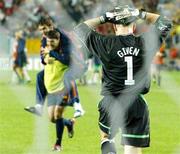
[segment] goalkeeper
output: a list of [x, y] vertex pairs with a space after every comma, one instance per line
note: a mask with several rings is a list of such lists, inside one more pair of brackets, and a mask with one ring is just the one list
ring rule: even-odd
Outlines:
[[[161, 42], [158, 41], [159, 35], [162, 39], [166, 38], [172, 26], [171, 21], [160, 15], [143, 11], [125, 6], [118, 6], [114, 10], [107, 12], [102, 16], [92, 19], [86, 21], [75, 28], [76, 33], [92, 54], [96, 55], [102, 61], [102, 87], [101, 94], [103, 97], [99, 104], [99, 125], [101, 133], [101, 148], [102, 154], [117, 154], [113, 139], [120, 128], [122, 133], [121, 137], [122, 141], [122, 145], [124, 145], [124, 154], [142, 154], [142, 147], [149, 147], [150, 143], [149, 116], [147, 105], [142, 95], [148, 93], [150, 86], [149, 76], [149, 72], [151, 61]], [[146, 21], [151, 25], [153, 25], [150, 31], [140, 36], [136, 36], [133, 34], [135, 27], [135, 22], [138, 18]], [[99, 34], [93, 30], [97, 26], [107, 22], [112, 23], [113, 24], [116, 36], [106, 36]], [[153, 36], [151, 32], [155, 32]], [[148, 39], [148, 42], [144, 42]]]

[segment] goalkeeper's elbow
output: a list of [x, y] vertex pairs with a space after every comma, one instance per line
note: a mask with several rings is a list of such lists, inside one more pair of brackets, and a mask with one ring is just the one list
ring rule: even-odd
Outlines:
[[168, 35], [173, 25], [171, 20], [167, 19], [166, 17], [160, 16], [155, 23], [155, 25], [161, 36], [161, 37], [166, 38]]

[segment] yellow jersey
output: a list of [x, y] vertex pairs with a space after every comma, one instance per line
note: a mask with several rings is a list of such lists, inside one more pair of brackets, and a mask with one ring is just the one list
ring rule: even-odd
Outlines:
[[[62, 91], [64, 88], [64, 75], [67, 70], [68, 70], [68, 66], [66, 65], [65, 65], [59, 61], [54, 59], [52, 63], [50, 64], [46, 64], [44, 70], [44, 83], [48, 93], [54, 93], [60, 91]], [[50, 56], [48, 55], [44, 58], [48, 58]]]

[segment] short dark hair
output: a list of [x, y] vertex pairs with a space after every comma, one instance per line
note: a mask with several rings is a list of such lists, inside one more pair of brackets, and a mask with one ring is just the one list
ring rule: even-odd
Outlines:
[[43, 25], [52, 26], [53, 24], [53, 22], [51, 18], [49, 17], [41, 17], [39, 21], [38, 25]]
[[56, 30], [49, 30], [51, 31], [47, 32], [46, 37], [50, 39], [59, 39], [60, 37], [60, 33]]

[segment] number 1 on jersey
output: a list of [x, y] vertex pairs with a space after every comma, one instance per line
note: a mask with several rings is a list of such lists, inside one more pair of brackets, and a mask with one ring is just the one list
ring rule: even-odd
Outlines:
[[135, 80], [133, 80], [133, 60], [132, 56], [128, 56], [126, 57], [125, 58], [125, 62], [127, 62], [127, 80], [125, 80], [125, 85], [134, 85], [135, 84]]

